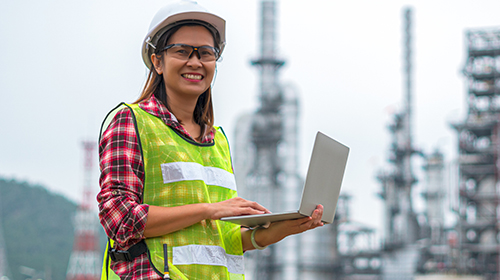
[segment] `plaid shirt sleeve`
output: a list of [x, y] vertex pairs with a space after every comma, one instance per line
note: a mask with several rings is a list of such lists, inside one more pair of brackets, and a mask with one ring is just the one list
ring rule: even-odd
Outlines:
[[141, 240], [143, 237], [149, 206], [142, 203], [142, 198], [144, 179], [144, 167], [131, 112], [127, 107], [117, 113], [108, 127], [104, 132], [99, 143], [99, 154], [101, 174], [100, 179], [101, 189], [97, 197], [100, 221], [107, 235], [117, 243], [118, 247], [127, 248]]

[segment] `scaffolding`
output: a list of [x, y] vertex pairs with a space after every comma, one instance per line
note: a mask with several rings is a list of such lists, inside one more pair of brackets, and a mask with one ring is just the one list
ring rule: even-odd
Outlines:
[[500, 221], [499, 195], [500, 187], [499, 181], [500, 169], [500, 29], [467, 30], [468, 55], [465, 67], [463, 72], [466, 78], [467, 86], [467, 99], [468, 111], [465, 121], [451, 125], [456, 129], [458, 137], [458, 162], [459, 190], [457, 207], [458, 219], [457, 227], [458, 237], [458, 268], [462, 273], [483, 275], [487, 279], [499, 279]]
[[381, 274], [382, 262], [381, 253], [378, 247], [378, 243], [375, 237], [375, 229], [352, 220], [349, 212], [351, 196], [344, 194], [339, 197], [334, 225], [337, 232], [337, 246], [340, 257], [335, 264], [341, 272], [339, 278], [343, 280], [381, 280]]

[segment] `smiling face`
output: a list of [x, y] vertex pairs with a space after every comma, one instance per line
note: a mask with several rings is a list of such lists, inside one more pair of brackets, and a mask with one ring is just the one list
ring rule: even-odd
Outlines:
[[[168, 52], [163, 52], [161, 64], [153, 59], [156, 71], [163, 76], [165, 82], [166, 92], [169, 98], [197, 98], [208, 89], [214, 76], [216, 61], [206, 62], [201, 62], [195, 53], [187, 60], [180, 59], [173, 55], [169, 55]], [[214, 39], [211, 33], [204, 26], [183, 26], [176, 31], [169, 39], [167, 44], [183, 44], [195, 46], [214, 46]]]

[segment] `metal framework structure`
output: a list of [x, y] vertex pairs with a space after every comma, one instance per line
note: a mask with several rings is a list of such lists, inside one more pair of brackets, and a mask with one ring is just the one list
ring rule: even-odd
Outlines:
[[339, 266], [341, 272], [339, 279], [346, 280], [381, 280], [381, 270], [382, 262], [381, 253], [378, 247], [375, 237], [375, 229], [351, 220], [349, 208], [351, 196], [343, 194], [339, 198], [336, 212], [335, 223], [337, 234], [338, 243], [337, 245], [340, 256], [339, 261], [335, 265]]
[[457, 211], [459, 219], [457, 224], [458, 244], [460, 254], [458, 262], [460, 271], [465, 273], [482, 275], [487, 279], [499, 279], [500, 223], [499, 195], [500, 191], [500, 91], [500, 29], [483, 29], [479, 30], [469, 30], [466, 34], [468, 46], [468, 56], [464, 71], [466, 78], [468, 91], [467, 95], [468, 111], [465, 121], [451, 125], [456, 129], [458, 136], [458, 153], [459, 194]]
[[98, 234], [99, 224], [96, 213], [93, 211], [92, 184], [93, 156], [96, 143], [85, 141], [83, 145], [85, 153], [85, 182], [83, 190], [83, 198], [77, 210], [74, 221], [75, 229], [75, 237], [73, 250], [69, 262], [66, 277], [67, 280], [96, 280], [100, 279], [101, 267], [101, 259], [98, 240]]
[[[261, 5], [261, 36], [260, 57], [251, 62], [260, 71], [260, 106], [255, 112], [241, 117], [236, 128], [235, 157], [235, 173], [238, 186], [239, 195], [247, 199], [257, 201], [269, 208], [273, 212], [293, 209], [297, 207], [303, 181], [298, 174], [298, 99], [293, 88], [283, 86], [279, 80], [279, 69], [286, 63], [277, 56], [276, 49], [276, 0], [262, 0]], [[337, 271], [334, 265], [338, 256], [336, 227], [327, 226], [304, 234], [288, 237], [281, 242], [261, 251], [252, 251], [245, 254], [247, 279], [289, 280], [302, 279], [333, 279]]]

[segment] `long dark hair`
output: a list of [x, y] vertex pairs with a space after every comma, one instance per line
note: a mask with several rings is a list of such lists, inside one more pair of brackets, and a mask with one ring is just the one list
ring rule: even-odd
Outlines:
[[[202, 130], [200, 136], [196, 139], [199, 141], [206, 135], [213, 130], [214, 119], [214, 115], [211, 94], [211, 86], [203, 93], [199, 96], [193, 114], [194, 121], [200, 126]], [[167, 99], [167, 94], [164, 80], [162, 75], [158, 74], [154, 66], [151, 66], [149, 73], [140, 97], [134, 102], [135, 104], [148, 99], [153, 95], [164, 104], [169, 111], [171, 111]], [[193, 26], [197, 25], [206, 27], [205, 25], [196, 23], [192, 22], [177, 25], [171, 28], [162, 35], [158, 41], [156, 48], [156, 50], [162, 50], [167, 44], [170, 37], [183, 26]], [[213, 30], [206, 28], [210, 31], [214, 38], [214, 46], [219, 46], [220, 40], [218, 34], [215, 34]], [[160, 61], [163, 61], [164, 52], [159, 52], [155, 51], [155, 54]], [[182, 123], [180, 119], [177, 120]]]

